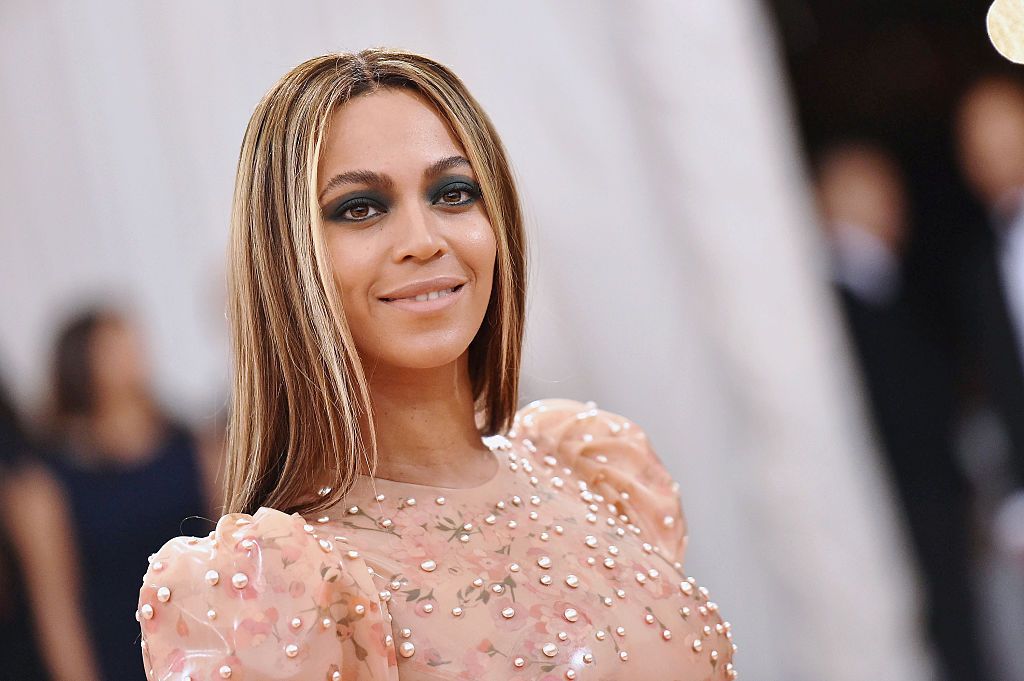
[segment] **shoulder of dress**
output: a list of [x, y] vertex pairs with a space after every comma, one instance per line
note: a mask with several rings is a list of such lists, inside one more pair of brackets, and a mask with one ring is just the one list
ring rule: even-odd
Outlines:
[[[297, 574], [310, 567], [328, 565], [361, 573], [369, 572], [359, 553], [345, 537], [335, 535], [329, 526], [319, 522], [309, 522], [299, 513], [288, 514], [270, 507], [261, 507], [254, 513], [229, 513], [219, 519], [214, 530], [204, 537], [180, 536], [170, 539], [149, 558], [149, 566], [143, 579], [143, 592], [154, 585], [170, 588], [174, 582], [190, 582], [200, 579], [210, 586], [216, 586], [223, 578], [236, 588], [243, 589], [252, 581], [247, 570], [258, 570], [261, 575], [281, 571]], [[229, 568], [232, 574], [219, 574]], [[360, 578], [358, 584], [370, 584]]]
[[599, 408], [592, 399], [585, 402], [566, 398], [546, 398], [532, 401], [517, 411], [509, 433], [510, 437], [526, 437], [530, 434], [535, 435], [549, 433], [557, 438], [568, 431], [584, 436], [588, 433], [593, 434], [631, 434], [642, 439], [646, 438], [646, 433], [634, 421], [619, 413]]

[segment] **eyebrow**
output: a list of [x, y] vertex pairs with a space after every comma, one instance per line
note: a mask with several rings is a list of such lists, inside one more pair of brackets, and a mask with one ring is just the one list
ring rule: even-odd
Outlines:
[[[394, 188], [394, 182], [389, 176], [369, 170], [355, 170], [337, 174], [331, 178], [317, 197], [322, 200], [324, 195], [334, 188], [346, 184], [364, 184], [378, 186], [388, 189]], [[424, 172], [424, 177], [431, 180], [445, 171], [458, 166], [471, 166], [470, 161], [461, 155], [454, 155], [440, 159], [429, 166]]]

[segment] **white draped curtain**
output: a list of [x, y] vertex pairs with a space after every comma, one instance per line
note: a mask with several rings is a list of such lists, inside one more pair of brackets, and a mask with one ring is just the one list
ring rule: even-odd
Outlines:
[[931, 678], [930, 658], [921, 639], [919, 594], [883, 468], [865, 426], [859, 388], [819, 264], [821, 252], [770, 22], [761, 5], [743, 0], [599, 2], [238, 2], [110, 3], [8, 0], [0, 8], [0, 179], [5, 191], [0, 207], [0, 363], [28, 407], [41, 400], [54, 324], [89, 296], [111, 295], [132, 304], [147, 333], [162, 396], [176, 410], [203, 421], [222, 405], [228, 377], [222, 264], [234, 170], [244, 124], [260, 96], [286, 69], [317, 53], [386, 44], [422, 51], [454, 67], [488, 111], [509, 149], [523, 195], [530, 239], [529, 313], [522, 400], [551, 396], [591, 399], [640, 423], [680, 484], [691, 535], [686, 570], [707, 586], [734, 627], [741, 678], [769, 681], [919, 681]]

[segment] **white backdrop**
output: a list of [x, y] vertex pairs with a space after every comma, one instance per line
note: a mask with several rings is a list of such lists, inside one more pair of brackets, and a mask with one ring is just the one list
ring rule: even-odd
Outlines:
[[876, 455], [868, 439], [855, 382], [818, 267], [819, 248], [770, 27], [759, 5], [741, 0], [600, 2], [232, 2], [116, 3], [7, 0], [0, 7], [0, 175], [5, 197], [0, 204], [0, 363], [28, 407], [39, 402], [53, 326], [64, 313], [90, 294], [113, 294], [134, 304], [151, 341], [161, 393], [171, 406], [195, 419], [207, 419], [223, 399], [227, 376], [222, 259], [235, 162], [244, 124], [260, 96], [286, 69], [317, 53], [387, 44], [423, 51], [454, 67], [492, 116], [510, 152], [523, 191], [531, 241], [531, 286], [523, 401], [548, 395], [592, 399], [639, 422], [680, 483], [691, 536], [686, 570], [707, 586], [734, 627], [740, 678], [774, 681], [912, 681], [929, 678], [930, 665], [917, 628], [917, 597]]

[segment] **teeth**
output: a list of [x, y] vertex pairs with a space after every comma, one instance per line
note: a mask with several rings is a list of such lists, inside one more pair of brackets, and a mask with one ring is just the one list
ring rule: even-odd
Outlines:
[[435, 299], [449, 295], [453, 292], [453, 288], [444, 289], [440, 291], [435, 291], [425, 294], [420, 294], [414, 297], [413, 300], [421, 302]]

